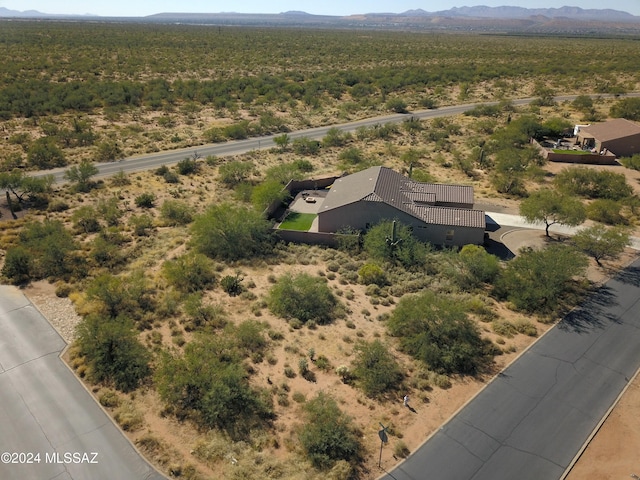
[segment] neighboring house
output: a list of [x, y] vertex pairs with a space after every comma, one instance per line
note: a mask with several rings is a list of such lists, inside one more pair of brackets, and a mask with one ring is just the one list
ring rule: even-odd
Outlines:
[[631, 156], [640, 152], [640, 125], [625, 119], [620, 118], [601, 123], [588, 126], [580, 126], [577, 136], [577, 142], [583, 147], [587, 147], [597, 153], [611, 152], [618, 157], [626, 157]]
[[438, 245], [449, 245], [462, 246], [466, 244], [483, 244], [486, 224], [484, 211], [473, 209], [473, 188], [469, 186], [424, 183], [414, 181], [388, 168], [382, 167], [373, 167], [338, 179], [331, 187], [318, 212], [318, 232], [336, 232], [348, 227], [359, 230], [365, 230], [383, 220], [396, 220], [412, 227], [414, 235], [419, 239]]

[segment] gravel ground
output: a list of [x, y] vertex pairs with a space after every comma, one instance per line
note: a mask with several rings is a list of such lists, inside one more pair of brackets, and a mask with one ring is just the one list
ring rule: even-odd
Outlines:
[[75, 330], [81, 318], [75, 311], [73, 304], [68, 298], [60, 298], [55, 295], [53, 286], [45, 282], [36, 282], [23, 291], [25, 294], [58, 332], [69, 345], [75, 340]]

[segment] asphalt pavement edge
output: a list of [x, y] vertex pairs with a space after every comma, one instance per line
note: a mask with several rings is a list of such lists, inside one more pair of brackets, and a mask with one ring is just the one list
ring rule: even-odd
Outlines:
[[[467, 405], [473, 401], [500, 376], [501, 373], [512, 365], [558, 325], [559, 322], [548, 329], [533, 342], [526, 347], [515, 357], [498, 372], [490, 378], [491, 379], [469, 398], [444, 421], [437, 429], [433, 431], [412, 451], [410, 455], [399, 462], [392, 467], [392, 470], [397, 469], [415, 453], [419, 451], [437, 432], [454, 419]], [[379, 480], [390, 473], [386, 469], [382, 468], [383, 472], [375, 479]], [[574, 307], [569, 311], [572, 311], [575, 307]]]
[[20, 292], [46, 321], [56, 333], [63, 341], [65, 345], [58, 355], [59, 359], [66, 369], [68, 369], [76, 380], [89, 395], [93, 401], [103, 412], [109, 420], [131, 446], [138, 455], [159, 475], [163, 478], [168, 479], [168, 477], [155, 466], [138, 448], [125, 433], [112, 416], [97, 399], [85, 383], [77, 376], [75, 372], [63, 358], [65, 354], [71, 346], [64, 338], [55, 326], [51, 323], [47, 317], [29, 297], [22, 291], [18, 289]]

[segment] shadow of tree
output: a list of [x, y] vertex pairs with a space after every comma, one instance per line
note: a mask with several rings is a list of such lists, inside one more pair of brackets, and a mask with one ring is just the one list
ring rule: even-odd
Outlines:
[[617, 322], [620, 320], [613, 315], [604, 313], [604, 307], [608, 307], [616, 304], [616, 297], [611, 288], [604, 285], [595, 290], [580, 306], [568, 313], [558, 325], [558, 329], [580, 333], [585, 333], [596, 328], [603, 328], [609, 322]]
[[623, 283], [635, 286], [640, 286], [640, 266], [631, 266], [621, 271], [615, 276], [615, 280], [619, 281]]

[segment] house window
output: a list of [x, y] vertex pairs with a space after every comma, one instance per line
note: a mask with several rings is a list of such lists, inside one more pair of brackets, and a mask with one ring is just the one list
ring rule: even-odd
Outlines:
[[446, 241], [449, 242], [453, 241], [454, 235], [454, 230], [452, 229], [448, 230], [447, 229], [446, 236]]

